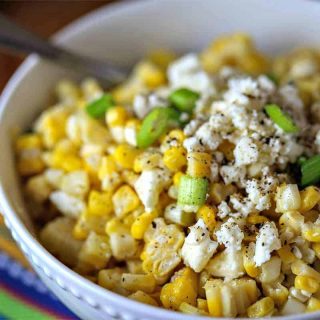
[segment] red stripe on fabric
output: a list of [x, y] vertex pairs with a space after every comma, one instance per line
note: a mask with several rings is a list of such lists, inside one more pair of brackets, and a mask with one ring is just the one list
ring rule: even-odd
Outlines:
[[7, 293], [11, 295], [17, 299], [22, 300], [31, 307], [35, 307], [38, 311], [40, 311], [49, 316], [56, 317], [59, 319], [68, 319], [70, 318], [66, 318], [62, 315], [53, 311], [47, 309], [43, 307], [39, 304], [33, 300], [26, 296], [22, 294], [12, 290], [11, 288], [6, 285], [2, 283], [0, 283], [0, 288], [7, 292]]

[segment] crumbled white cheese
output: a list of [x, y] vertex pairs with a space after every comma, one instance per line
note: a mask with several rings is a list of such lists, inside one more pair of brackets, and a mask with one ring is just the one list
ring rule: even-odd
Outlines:
[[233, 165], [225, 165], [220, 168], [220, 174], [225, 184], [230, 184], [234, 182], [237, 183], [241, 183], [245, 177], [246, 171], [247, 170], [243, 167], [237, 167]]
[[259, 156], [258, 148], [251, 138], [247, 137], [242, 137], [237, 144], [234, 150], [234, 154], [236, 163], [236, 165], [242, 166], [240, 165], [247, 165], [253, 163], [257, 161]]
[[133, 146], [137, 146], [137, 132], [135, 127], [131, 126], [126, 126], [124, 130], [124, 136], [127, 143]]
[[65, 215], [74, 218], [78, 218], [82, 212], [86, 209], [86, 206], [84, 201], [76, 197], [70, 195], [62, 191], [55, 191], [51, 193], [49, 198], [51, 202], [55, 205], [60, 212]]
[[277, 228], [274, 222], [265, 222], [259, 232], [256, 239], [256, 245], [254, 259], [256, 265], [261, 266], [262, 264], [270, 259], [272, 251], [277, 250], [281, 248], [281, 244]]
[[251, 213], [257, 212], [256, 211], [255, 206], [253, 202], [250, 199], [239, 194], [234, 194], [230, 196], [230, 203], [236, 211], [240, 213], [240, 216], [245, 217], [246, 217]]
[[233, 218], [229, 218], [226, 222], [222, 224], [219, 230], [215, 232], [218, 242], [225, 245], [225, 246], [228, 250], [233, 251], [241, 250], [241, 244], [244, 237], [244, 233], [242, 231], [239, 226]]
[[147, 170], [143, 171], [137, 180], [134, 185], [136, 191], [147, 212], [150, 212], [155, 209], [156, 205], [158, 204], [159, 196], [163, 188], [164, 182], [166, 179], [166, 174], [164, 170], [156, 169], [151, 170]]
[[200, 141], [200, 144], [205, 146], [211, 151], [213, 151], [217, 149], [222, 140], [221, 136], [216, 132], [214, 131], [209, 122], [207, 122], [201, 126], [197, 131], [195, 134], [196, 138]]
[[201, 152], [205, 151], [205, 150], [204, 146], [200, 144], [199, 139], [198, 139], [195, 137], [192, 137], [185, 139], [183, 143], [184, 148], [188, 151], [186, 152]]
[[135, 113], [138, 118], [143, 119], [153, 108], [158, 107], [166, 107], [167, 105], [167, 100], [157, 94], [153, 93], [149, 94], [139, 94], [135, 96], [133, 103], [133, 109]]
[[218, 211], [217, 214], [220, 219], [224, 219], [225, 218], [231, 214], [231, 210], [226, 201], [222, 201], [218, 207]]
[[209, 234], [208, 229], [206, 225], [202, 219], [199, 219], [196, 224], [190, 227], [190, 232], [186, 238], [182, 248], [181, 253], [183, 260], [186, 265], [190, 267], [196, 272], [201, 272], [205, 267], [209, 260], [216, 251], [218, 244], [217, 242], [211, 240]]
[[189, 54], [182, 57], [171, 64], [168, 69], [168, 77], [170, 85], [174, 88], [178, 88], [185, 87], [196, 91], [201, 93], [212, 94], [215, 92], [215, 88], [211, 79], [207, 73], [203, 71], [199, 58], [196, 54]]

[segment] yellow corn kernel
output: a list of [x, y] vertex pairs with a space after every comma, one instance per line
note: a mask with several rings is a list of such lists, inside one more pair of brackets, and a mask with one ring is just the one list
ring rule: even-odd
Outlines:
[[268, 221], [268, 218], [264, 216], [257, 214], [250, 214], [247, 218], [247, 223], [255, 225], [256, 224], [260, 224], [265, 222]]
[[206, 299], [198, 298], [197, 301], [197, 308], [205, 312], [210, 312], [208, 311], [208, 307], [207, 300]]
[[197, 177], [201, 178], [206, 177], [210, 177], [211, 171], [211, 165], [212, 157], [209, 153], [201, 152], [190, 152], [187, 157], [188, 163], [187, 174], [193, 177]]
[[293, 254], [289, 245], [284, 245], [286, 246], [281, 247], [277, 252], [281, 259], [284, 264], [288, 264], [290, 265], [295, 261], [297, 260], [296, 256]]
[[213, 201], [215, 204], [219, 204], [223, 201], [229, 196], [236, 192], [236, 187], [233, 185], [232, 184], [226, 185], [222, 183], [214, 183], [210, 185], [209, 192], [210, 197]]
[[153, 51], [148, 54], [148, 60], [150, 60], [150, 61], [158, 66], [163, 69], [166, 69], [170, 63], [174, 61], [177, 57], [175, 53], [167, 50], [159, 49], [160, 50]]
[[183, 172], [179, 171], [180, 172], [176, 172], [173, 177], [173, 182], [174, 186], [178, 187], [180, 183], [180, 181], [181, 177], [185, 174]]
[[136, 148], [132, 146], [125, 144], [120, 144], [115, 150], [113, 155], [115, 160], [117, 164], [123, 168], [128, 169], [133, 169], [134, 165], [135, 158], [139, 155], [140, 151]]
[[215, 317], [219, 317], [223, 316], [223, 309], [221, 293], [221, 285], [223, 284], [222, 280], [219, 279], [206, 281], [205, 289], [209, 314]]
[[307, 305], [306, 311], [308, 312], [312, 312], [319, 311], [320, 309], [320, 300], [316, 298], [312, 297], [311, 297], [308, 302]]
[[162, 156], [160, 152], [157, 152], [153, 150], [149, 150], [141, 153], [135, 158], [133, 169], [135, 172], [139, 173], [143, 170], [147, 170], [156, 168], [156, 167], [160, 166], [160, 165], [162, 161]]
[[162, 303], [165, 308], [170, 309], [178, 310], [181, 303], [184, 302], [188, 303], [194, 306], [196, 305], [197, 289], [197, 274], [190, 268], [186, 267], [178, 271], [173, 278], [174, 280], [170, 283], [165, 284], [162, 288], [161, 292], [160, 297]]
[[112, 200], [115, 212], [118, 217], [122, 217], [126, 215], [128, 213], [138, 208], [140, 204], [140, 201], [135, 191], [128, 185], [124, 185], [117, 189], [117, 190], [112, 197]]
[[300, 275], [296, 276], [294, 286], [295, 284], [295, 288], [306, 291], [311, 293], [315, 293], [319, 288], [320, 284], [313, 278], [306, 276], [298, 276]]
[[44, 162], [43, 161], [40, 156], [32, 157], [20, 157], [17, 162], [17, 169], [20, 175], [24, 176], [28, 176], [40, 173], [44, 170], [45, 166]]
[[134, 71], [138, 79], [139, 79], [148, 87], [152, 89], [160, 86], [164, 84], [165, 84], [166, 80], [165, 72], [159, 68], [159, 67], [152, 63], [145, 61], [147, 62], [142, 62], [138, 64]]
[[100, 216], [109, 215], [113, 210], [111, 195], [110, 193], [104, 192], [99, 192], [94, 190], [90, 192], [88, 202], [88, 209], [89, 213], [93, 215]]
[[257, 318], [267, 316], [273, 315], [272, 314], [274, 310], [274, 303], [273, 299], [269, 297], [266, 297], [259, 300], [252, 305], [247, 309], [247, 313], [250, 318]]
[[138, 239], [143, 239], [144, 234], [148, 227], [151, 223], [153, 219], [157, 217], [158, 215], [156, 211], [151, 211], [153, 212], [145, 212], [136, 218], [131, 226], [131, 234], [133, 238]]
[[284, 213], [288, 211], [292, 211], [299, 210], [301, 203], [300, 192], [299, 194], [298, 186], [295, 184], [284, 184], [279, 187], [277, 187], [276, 196], [276, 211], [282, 213]]
[[106, 122], [109, 127], [122, 126], [124, 126], [128, 116], [126, 109], [122, 106], [116, 106], [109, 109], [106, 114]]
[[301, 201], [301, 205], [299, 211], [303, 213], [304, 213], [310, 210], [319, 202], [320, 198], [320, 194], [319, 189], [313, 186], [309, 186], [300, 192]]
[[116, 233], [128, 233], [128, 228], [124, 223], [124, 222], [119, 219], [121, 218], [115, 217], [106, 222], [105, 229], [106, 234], [110, 236], [111, 234]]
[[184, 302], [183, 301], [180, 305], [178, 310], [186, 314], [197, 315], [206, 315], [207, 313], [205, 311], [201, 310], [196, 307], [191, 305], [191, 304]]
[[101, 162], [98, 172], [98, 175], [100, 179], [102, 179], [106, 176], [111, 175], [112, 173], [117, 171], [117, 166], [112, 156], [103, 156]]
[[80, 91], [78, 87], [74, 82], [67, 80], [63, 80], [59, 81], [56, 87], [56, 93], [60, 101], [66, 102], [68, 103], [73, 102], [73, 103], [77, 101], [79, 99], [80, 95]]
[[281, 227], [289, 227], [294, 231], [298, 233], [302, 232], [301, 231], [301, 229], [304, 223], [304, 217], [297, 211], [288, 211], [284, 213], [283, 213], [279, 219], [279, 223]]
[[124, 130], [124, 134], [126, 142], [133, 146], [136, 146], [137, 144], [136, 138], [141, 126], [141, 122], [139, 119], [133, 118], [126, 121]]
[[210, 231], [214, 231], [213, 230], [217, 224], [216, 219], [216, 214], [217, 210], [215, 207], [207, 205], [204, 205], [198, 210], [197, 215], [197, 219], [203, 219], [203, 220]]
[[313, 224], [309, 222], [310, 223], [305, 224], [302, 229], [302, 236], [307, 240], [311, 242], [315, 242], [319, 243], [320, 241], [320, 225], [316, 224]]
[[277, 307], [280, 307], [284, 305], [288, 298], [289, 294], [289, 292], [287, 288], [278, 282], [274, 283], [268, 284], [262, 284], [263, 290], [264, 295], [267, 296], [271, 297], [275, 303]]
[[150, 274], [139, 274], [123, 273], [121, 281], [121, 286], [125, 289], [132, 292], [140, 290], [146, 293], [151, 293], [155, 290], [156, 286], [156, 282], [154, 277]]
[[320, 282], [320, 273], [316, 271], [316, 270], [309, 266], [307, 264], [300, 260], [296, 260], [296, 261], [292, 263], [291, 268], [293, 274], [301, 276], [307, 276], [312, 278]]
[[170, 148], [164, 152], [163, 160], [168, 169], [175, 172], [183, 169], [183, 168], [187, 163], [186, 154], [187, 156], [186, 150], [182, 147], [173, 147], [171, 148]]
[[228, 161], [232, 161], [234, 158], [234, 156], [233, 152], [235, 147], [235, 145], [227, 140], [225, 140], [219, 145], [218, 150], [219, 151], [221, 151], [224, 155]]
[[177, 147], [182, 146], [185, 136], [182, 130], [178, 129], [173, 129], [175, 130], [172, 130], [166, 135], [161, 138], [160, 137], [161, 145], [161, 151], [164, 152], [168, 149], [172, 147]]
[[148, 294], [144, 292], [139, 290], [132, 294], [127, 297], [136, 301], [150, 305], [155, 306], [157, 307], [158, 305], [157, 301], [149, 295]]
[[15, 148], [17, 152], [28, 149], [41, 149], [42, 147], [42, 141], [40, 135], [33, 133], [29, 133], [31, 134], [24, 134], [20, 136], [17, 138]]
[[254, 278], [259, 276], [261, 269], [258, 267], [256, 265], [254, 261], [255, 247], [253, 244], [254, 243], [250, 243], [244, 247], [242, 251], [243, 259], [243, 265], [246, 272], [249, 276]]
[[313, 243], [312, 245], [312, 249], [313, 249], [318, 259], [320, 259], [320, 243]]
[[98, 284], [103, 287], [110, 290], [120, 294], [126, 296], [130, 293], [128, 291], [124, 289], [121, 285], [121, 277], [124, 271], [124, 270], [118, 267], [116, 267], [116, 268], [100, 270], [98, 274]]
[[79, 260], [80, 262], [97, 269], [101, 269], [105, 267], [112, 255], [108, 237], [105, 235], [99, 235], [93, 232], [91, 232], [86, 240], [83, 245], [79, 253]]
[[89, 231], [87, 227], [84, 223], [82, 219], [81, 220], [81, 216], [75, 225], [72, 231], [72, 235], [74, 239], [79, 240], [85, 240], [87, 237], [89, 233]]

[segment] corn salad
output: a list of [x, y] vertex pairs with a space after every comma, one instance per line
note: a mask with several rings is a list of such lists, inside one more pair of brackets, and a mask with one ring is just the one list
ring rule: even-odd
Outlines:
[[57, 102], [42, 112], [28, 132], [20, 135], [15, 142], [17, 169], [22, 179], [27, 204], [34, 220], [39, 227], [39, 239], [47, 249], [70, 268], [101, 286], [139, 302], [191, 314], [218, 317], [263, 317], [320, 311], [320, 191], [317, 186], [320, 181], [320, 52], [313, 49], [299, 49], [274, 59], [266, 57], [259, 52], [247, 34], [235, 34], [217, 39], [200, 53], [177, 57], [174, 53], [163, 50], [152, 54], [135, 66], [127, 81], [106, 92], [95, 79], [86, 79], [79, 85], [67, 80], [60, 81], [56, 88]]

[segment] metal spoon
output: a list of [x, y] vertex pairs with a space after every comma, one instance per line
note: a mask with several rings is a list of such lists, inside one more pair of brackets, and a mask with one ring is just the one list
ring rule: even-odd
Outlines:
[[60, 65], [82, 73], [82, 74], [94, 76], [110, 85], [118, 83], [124, 80], [128, 74], [128, 70], [113, 65], [107, 62], [84, 56], [78, 54], [61, 48], [27, 31], [3, 15], [0, 14], [0, 46], [12, 49], [16, 52], [31, 53], [36, 53], [44, 58]]

